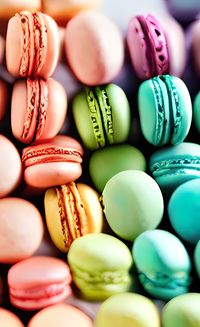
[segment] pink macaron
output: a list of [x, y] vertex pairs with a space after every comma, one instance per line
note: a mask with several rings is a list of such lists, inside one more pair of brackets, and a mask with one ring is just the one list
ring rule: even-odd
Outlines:
[[58, 135], [53, 139], [24, 148], [22, 155], [22, 161], [24, 169], [24, 178], [26, 183], [31, 186], [41, 188], [49, 187], [59, 185], [66, 184], [79, 178], [82, 172], [81, 164], [82, 160], [83, 150], [79, 142], [74, 139], [74, 138], [67, 136]]
[[27, 80], [18, 80], [14, 86], [12, 97], [11, 114], [11, 123], [13, 135], [20, 141], [24, 143], [30, 143], [34, 141], [42, 140], [52, 138], [57, 135], [63, 125], [66, 114], [67, 104], [66, 94], [62, 85], [54, 79], [50, 78], [46, 81], [42, 79], [32, 79], [28, 78]]
[[3, 308], [0, 308], [0, 326], [3, 327], [24, 327], [24, 326], [20, 320], [15, 314], [10, 311], [7, 310]]
[[192, 43], [192, 54], [195, 70], [198, 76], [200, 76], [200, 17], [196, 22], [191, 25]]
[[71, 281], [71, 274], [68, 265], [63, 261], [54, 257], [36, 256], [20, 262], [11, 267], [8, 272], [8, 282], [10, 302], [15, 306], [23, 309], [24, 310], [34, 310], [42, 308], [62, 301], [71, 294], [71, 289], [70, 285]]
[[123, 64], [124, 58], [124, 46], [122, 36], [113, 22], [108, 18], [102, 14], [94, 11], [87, 11], [79, 14], [70, 20], [66, 27], [65, 42], [66, 55], [70, 66], [76, 77], [83, 83], [89, 85], [97, 85], [111, 82], [118, 74]]
[[6, 196], [12, 192], [19, 184], [21, 180], [22, 172], [22, 168], [21, 159], [19, 154], [16, 148], [12, 142], [4, 136], [0, 134], [0, 198], [2, 198]]
[[44, 226], [40, 213], [36, 207], [28, 201], [18, 198], [6, 197], [8, 198], [0, 199], [0, 263], [7, 263], [11, 264], [19, 261], [29, 257], [38, 249], [43, 238]]
[[40, 12], [32, 13], [24, 11], [17, 14], [9, 20], [6, 39], [6, 62], [9, 73], [15, 77], [38, 77], [47, 78], [51, 76], [55, 69], [57, 63], [59, 51], [59, 41], [57, 25], [51, 17]]
[[3, 118], [6, 112], [8, 100], [8, 89], [7, 85], [4, 81], [0, 79], [0, 121]]

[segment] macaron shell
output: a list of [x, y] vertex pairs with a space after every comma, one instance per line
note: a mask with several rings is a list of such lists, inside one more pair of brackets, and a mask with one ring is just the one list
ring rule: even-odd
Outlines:
[[27, 327], [40, 327], [42, 326], [55, 327], [55, 325], [58, 327], [62, 327], [66, 326], [71, 327], [92, 327], [93, 325], [92, 320], [84, 313], [78, 309], [70, 305], [64, 304], [57, 304], [59, 305], [54, 305], [42, 310], [42, 311], [38, 312], [29, 322]]
[[65, 42], [66, 55], [70, 66], [77, 78], [83, 83], [89, 85], [97, 85], [111, 82], [119, 72], [122, 66], [124, 58], [124, 49], [122, 37], [116, 26], [106, 17], [103, 14], [90, 11], [79, 14], [72, 18], [68, 24], [66, 29]]
[[15, 314], [10, 311], [7, 310], [3, 308], [0, 308], [0, 326], [5, 327], [24, 327], [24, 326], [20, 320]]

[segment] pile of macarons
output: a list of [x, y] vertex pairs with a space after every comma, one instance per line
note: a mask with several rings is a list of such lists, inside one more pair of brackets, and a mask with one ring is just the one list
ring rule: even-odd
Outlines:
[[127, 21], [125, 36], [116, 22], [101, 11], [102, 0], [69, 1], [39, 0], [30, 1], [18, 0], [13, 2], [0, 1], [0, 327], [7, 327], [74, 327], [78, 326], [85, 327], [200, 327], [200, 144], [199, 140], [200, 124], [200, 20], [197, 14], [200, 9], [198, 1], [191, 1], [190, 8], [184, 0], [181, 8], [178, 0], [168, 0], [165, 4], [166, 8], [162, 15], [149, 13], [133, 13]]

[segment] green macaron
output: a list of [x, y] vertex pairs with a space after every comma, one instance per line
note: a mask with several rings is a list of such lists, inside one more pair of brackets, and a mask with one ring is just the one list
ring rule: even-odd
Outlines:
[[131, 121], [129, 104], [126, 96], [123, 90], [118, 86], [114, 84], [109, 84], [104, 86], [86, 87], [84, 92], [79, 93], [73, 100], [72, 109], [75, 123], [80, 136], [85, 146], [91, 150], [98, 149], [110, 144], [125, 142], [127, 139], [129, 134]]
[[77, 239], [71, 245], [68, 255], [68, 260], [72, 274], [73, 280], [84, 298], [92, 300], [103, 300], [114, 294], [129, 290], [131, 283], [131, 278], [129, 274], [129, 270], [131, 267], [133, 262], [130, 250], [128, 248], [122, 241], [112, 236], [101, 233], [92, 233]]

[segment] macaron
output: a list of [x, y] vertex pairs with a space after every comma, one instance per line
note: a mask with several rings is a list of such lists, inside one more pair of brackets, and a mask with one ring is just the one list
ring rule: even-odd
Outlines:
[[66, 185], [62, 185], [55, 188], [48, 189], [45, 194], [44, 202], [47, 228], [54, 244], [63, 252], [68, 252], [69, 249], [73, 241], [77, 238], [90, 233], [96, 233], [101, 232], [103, 225], [103, 212], [97, 192], [89, 186], [85, 184], [72, 182]]
[[200, 90], [196, 95], [194, 99], [193, 108], [193, 120], [194, 124], [198, 131], [199, 133], [200, 131]]
[[132, 265], [132, 259], [130, 251], [124, 243], [118, 239], [110, 235], [99, 233], [93, 233], [80, 237], [73, 242], [68, 253], [68, 260], [72, 273], [72, 277], [74, 282], [80, 291], [83, 297], [90, 300], [103, 300], [114, 294], [128, 291], [131, 283], [131, 278], [129, 274], [129, 270]]
[[57, 26], [55, 22], [51, 17], [40, 12], [32, 13], [27, 11], [23, 11], [18, 13], [9, 20], [8, 24], [6, 40], [6, 62], [9, 73], [15, 77], [36, 77], [47, 78], [51, 76], [56, 68], [59, 51], [59, 40]]
[[103, 0], [71, 0], [66, 2], [65, 0], [58, 0], [55, 4], [55, 0], [43, 0], [42, 3], [43, 12], [49, 15], [56, 20], [59, 24], [59, 25], [63, 25], [66, 26], [66, 22], [68, 21], [79, 13], [83, 11], [90, 10], [96, 10], [100, 8], [102, 1]]
[[146, 160], [143, 154], [140, 150], [135, 147], [128, 144], [124, 144], [120, 145], [117, 145], [104, 148], [96, 151], [91, 155], [89, 163], [89, 170], [91, 178], [96, 188], [101, 192], [102, 192], [105, 186], [109, 179], [118, 173], [125, 170], [135, 170], [133, 169], [144, 171], [146, 168]]
[[35, 12], [40, 10], [41, 8], [41, 0], [32, 0], [27, 2], [27, 0], [21, 0], [13, 1], [1, 0], [0, 5], [0, 19], [2, 19], [6, 20], [16, 14], [16, 12], [19, 12], [23, 10], [27, 10], [31, 12]]
[[24, 327], [24, 326], [18, 317], [12, 312], [3, 308], [0, 308], [0, 326], [3, 327]]
[[117, 294], [112, 296], [102, 303], [97, 313], [95, 321], [95, 327], [108, 327], [112, 326], [119, 327], [155, 327], [160, 327], [160, 320], [158, 310], [155, 305], [151, 300], [146, 297], [139, 294], [129, 293], [123, 293], [121, 294]]
[[181, 238], [192, 244], [196, 244], [200, 239], [200, 222], [199, 218], [200, 204], [199, 200], [200, 196], [200, 179], [195, 179], [186, 182], [176, 188], [171, 197], [168, 204], [168, 213], [170, 221], [174, 229], [179, 236]]
[[5, 115], [7, 107], [8, 101], [8, 87], [6, 83], [2, 80], [0, 78], [0, 122]]
[[199, 19], [194, 23], [193, 24], [191, 28], [191, 46], [191, 50], [195, 72], [198, 75], [196, 76], [200, 76], [200, 61], [199, 56], [200, 52], [200, 48], [199, 44], [200, 40], [200, 19]]
[[22, 165], [20, 156], [18, 152], [18, 151], [14, 145], [9, 139], [4, 136], [0, 134], [0, 188], [0, 198], [2, 198], [10, 194], [20, 183], [22, 175]]
[[188, 292], [191, 281], [190, 275], [191, 267], [190, 258], [184, 246], [178, 238], [172, 234], [164, 230], [158, 230], [147, 231], [138, 236], [133, 245], [132, 251], [136, 267], [138, 271], [140, 281], [146, 292], [156, 299], [169, 300], [174, 297]]
[[29, 322], [27, 327], [39, 327], [44, 326], [53, 327], [57, 326], [58, 327], [66, 327], [64, 326], [73, 327], [92, 327], [93, 325], [92, 320], [83, 312], [77, 308], [71, 305], [67, 304], [56, 304], [44, 309], [40, 311], [35, 315], [32, 318]]
[[112, 230], [120, 237], [127, 240], [132, 241], [139, 235], [145, 231], [153, 229], [157, 227], [161, 220], [163, 215], [164, 207], [162, 194], [159, 187], [152, 177], [144, 172], [137, 170], [126, 170], [128, 171], [123, 171], [113, 176], [106, 184], [102, 194], [102, 201], [106, 219]]
[[199, 240], [196, 245], [195, 247], [194, 254], [194, 262], [197, 273], [200, 279], [200, 240]]
[[154, 153], [150, 156], [149, 166], [152, 174], [154, 178], [157, 182], [161, 188], [163, 192], [171, 194], [177, 187], [183, 183], [192, 179], [199, 178], [200, 176], [199, 166], [200, 162], [200, 145], [195, 143], [184, 142], [179, 144], [159, 150]]
[[81, 146], [78, 141], [73, 138], [68, 136], [59, 135], [54, 138], [25, 148], [22, 153], [22, 161], [24, 169], [24, 178], [26, 183], [30, 186], [41, 188], [45, 188], [59, 185], [66, 184], [77, 179], [81, 175], [82, 171], [81, 165], [82, 161], [83, 150]]
[[191, 126], [192, 114], [192, 106], [189, 92], [184, 82], [178, 77], [167, 75], [161, 75], [163, 76], [158, 76], [143, 82], [139, 87], [138, 100], [138, 105], [142, 132], [146, 140], [153, 145], [163, 145], [168, 143], [175, 144], [183, 142], [187, 135]]
[[63, 261], [54, 257], [36, 256], [22, 261], [12, 266], [8, 272], [8, 282], [10, 302], [15, 306], [25, 310], [34, 310], [42, 308], [62, 301], [71, 294], [71, 288], [69, 284], [71, 283], [71, 274], [68, 265]]
[[200, 302], [200, 294], [198, 293], [190, 293], [178, 296], [167, 303], [164, 307], [162, 313], [162, 326], [165, 327], [199, 327], [200, 325], [200, 316], [199, 312]]
[[129, 104], [126, 96], [123, 90], [118, 86], [114, 84], [110, 84], [108, 85], [92, 87], [85, 87], [85, 92], [80, 93], [74, 98], [72, 106], [73, 115], [76, 126], [80, 136], [84, 144], [88, 149], [92, 150], [100, 148], [110, 144], [126, 142], [130, 131], [130, 125], [131, 121]]
[[36, 207], [30, 202], [20, 198], [8, 197], [0, 200], [0, 263], [4, 263], [11, 264], [29, 257], [37, 250], [42, 240], [44, 229], [42, 218], [40, 213]]
[[30, 143], [35, 141], [48, 139], [56, 136], [64, 123], [65, 115], [66, 117], [67, 103], [66, 94], [62, 85], [54, 79], [50, 78], [46, 81], [42, 79], [32, 79], [28, 78], [25, 80], [20, 80], [16, 82], [13, 89], [11, 109], [11, 121], [12, 131], [15, 138], [24, 143]]
[[107, 17], [101, 13], [93, 11], [87, 11], [78, 14], [70, 20], [66, 27], [65, 42], [65, 49], [68, 62], [73, 72], [79, 81], [87, 85], [94, 86], [111, 82], [119, 73], [124, 61], [124, 47], [122, 35], [115, 24]]

